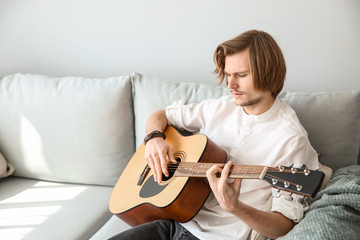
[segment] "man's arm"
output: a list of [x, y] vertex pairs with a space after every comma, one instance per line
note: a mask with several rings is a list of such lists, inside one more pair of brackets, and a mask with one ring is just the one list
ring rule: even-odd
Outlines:
[[[222, 208], [238, 217], [253, 229], [261, 234], [261, 235], [275, 239], [288, 233], [294, 226], [294, 222], [281, 214], [276, 212], [265, 212], [254, 208], [245, 204], [238, 200], [240, 193], [241, 179], [235, 179], [233, 183], [228, 183], [227, 180], [232, 162], [231, 161], [224, 165], [215, 165], [207, 171], [207, 176], [211, 188], [217, 200]], [[217, 177], [216, 173], [221, 173], [221, 178]]]
[[[158, 138], [153, 138], [148, 141], [145, 148], [145, 157], [150, 167], [154, 173], [154, 177], [156, 182], [162, 182], [162, 173], [164, 173], [167, 177], [169, 174], [167, 169], [168, 165], [168, 160], [174, 163], [177, 163], [173, 155], [172, 150], [169, 145], [165, 142], [163, 138], [157, 137]], [[164, 110], [159, 111], [155, 112], [149, 117], [146, 128], [146, 135], [156, 130], [163, 132], [168, 125], [168, 121], [166, 117], [166, 114]]]
[[146, 129], [146, 134], [148, 134], [155, 130], [164, 131], [168, 124], [168, 119], [167, 121], [165, 110], [160, 110], [151, 114], [147, 122]]

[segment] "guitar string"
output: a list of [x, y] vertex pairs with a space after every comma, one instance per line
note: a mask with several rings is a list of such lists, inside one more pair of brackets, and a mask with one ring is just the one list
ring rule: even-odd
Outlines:
[[[269, 169], [273, 169], [273, 171], [267, 171], [267, 172], [264, 176], [264, 177], [273, 179], [277, 179], [278, 181], [287, 182], [292, 185], [294, 186], [298, 185], [296, 183], [289, 181], [285, 180], [285, 179], [268, 174], [268, 172], [278, 173], [281, 172], [285, 172], [290, 173], [293, 171], [289, 170], [285, 170], [285, 169], [281, 171], [277, 168], [269, 167]], [[263, 169], [263, 167], [253, 166], [250, 165], [251, 167], [256, 169], [257, 168], [262, 168], [261, 171], [257, 172], [245, 173], [238, 173], [240, 174], [233, 173], [236, 175], [246, 175], [261, 174]], [[239, 167], [241, 168], [242, 166], [237, 165], [238, 169]], [[296, 173], [301, 173], [300, 171]], [[301, 191], [296, 191], [299, 192], [301, 193]], [[231, 175], [233, 172], [230, 173], [230, 174]], [[235, 170], [235, 168], [232, 169]], [[208, 163], [207, 165], [209, 165]], [[286, 190], [285, 188], [284, 190]], [[176, 172], [176, 169], [175, 170]]]
[[[193, 172], [206, 171], [212, 166], [216, 164], [212, 163], [179, 163], [177, 164], [170, 164], [168, 168], [168, 171], [173, 172], [177, 171], [179, 165], [181, 164], [181, 172], [185, 171]], [[267, 166], [241, 165], [233, 165], [230, 170], [234, 175], [236, 170], [240, 171], [239, 172], [240, 174], [241, 170], [245, 170], [246, 172], [250, 170], [251, 172], [248, 174], [258, 174], [263, 172], [263, 169]], [[256, 170], [258, 171], [254, 171], [254, 169]]]
[[[179, 166], [183, 167], [181, 174], [192, 173], [190, 174], [195, 174], [194, 171], [198, 174], [199, 174], [199, 170], [203, 171], [208, 169], [209, 168], [205, 169], [202, 167], [207, 167], [215, 165], [217, 163], [188, 163], [181, 162], [174, 164], [170, 164], [168, 169], [169, 173], [175, 173], [178, 169]], [[230, 175], [233, 174], [238, 176], [241, 175], [248, 175], [261, 174], [266, 166], [246, 165], [232, 165], [230, 171]], [[280, 170], [280, 168], [272, 167], [268, 167], [268, 168], [264, 176], [264, 177], [269, 178], [276, 179], [283, 182], [287, 182], [292, 185], [296, 186], [297, 184], [286, 180], [282, 178], [271, 175], [268, 173], [292, 173], [292, 169], [284, 169]], [[297, 174], [301, 173], [305, 173], [305, 171], [296, 171]], [[206, 174], [206, 170], [205, 172], [200, 172], [200, 174]], [[241, 173], [241, 169], [242, 170], [246, 171], [243, 173]], [[249, 173], [249, 169], [253, 171]], [[234, 173], [238, 170], [240, 172], [236, 173]], [[201, 169], [199, 169], [199, 166], [202, 166]]]
[[[232, 165], [230, 171], [230, 175], [233, 174], [238, 175], [236, 176], [243, 175], [249, 175], [260, 174], [262, 173], [265, 166], [245, 165]], [[215, 164], [213, 163], [178, 163], [176, 164], [170, 164], [168, 169], [169, 173], [173, 173], [177, 171], [178, 170], [178, 166], [183, 165], [184, 168], [185, 166], [184, 172], [180, 172], [183, 174], [190, 173], [194, 174], [193, 170], [194, 171], [197, 171], [197, 174], [200, 170], [196, 168], [186, 169], [185, 165], [187, 165], [191, 167], [193, 166], [197, 166], [200, 164], [203, 166], [212, 166]], [[268, 173], [292, 173], [292, 169], [285, 169], [281, 170], [278, 168], [272, 167], [268, 167], [267, 171], [264, 177], [274, 179], [276, 179], [283, 182], [287, 182], [292, 185], [296, 186], [297, 184], [286, 180], [282, 178], [271, 175]], [[240, 173], [235, 173], [236, 170], [247, 170], [243, 173], [239, 172]], [[248, 174], [249, 168], [252, 169], [258, 170], [259, 171], [254, 171], [249, 173]], [[306, 173], [303, 171], [299, 171], [295, 173]], [[202, 174], [206, 174], [203, 171]], [[207, 170], [205, 169], [200, 169], [203, 170]]]
[[[173, 164], [169, 165], [168, 170], [168, 171], [172, 173], [177, 171], [180, 164], [182, 165], [182, 171], [197, 172], [201, 171], [205, 171], [209, 168], [206, 169], [197, 167], [195, 167], [200, 165], [206, 167], [206, 165], [211, 166], [215, 164], [213, 163], [185, 163], [187, 164], [181, 163], [176, 163], [178, 164]], [[242, 170], [246, 171], [253, 170], [248, 174], [260, 174], [262, 173], [265, 166], [244, 165], [233, 165], [230, 170], [232, 174], [236, 174], [234, 172], [237, 170], [241, 171]], [[272, 167], [268, 167], [268, 170], [265, 172], [273, 172], [277, 173], [279, 172], [286, 173], [292, 173], [292, 169], [285, 169], [281, 170], [278, 168]], [[306, 173], [303, 171], [298, 171], [295, 173]], [[239, 172], [241, 174], [245, 174], [240, 172]], [[254, 171], [255, 170], [253, 169], [257, 170], [259, 171]]]
[[[175, 168], [176, 169], [168, 169], [168, 172], [171, 173], [175, 173], [176, 171], [181, 172], [193, 172], [204, 173], [208, 170], [206, 169], [201, 169], [202, 171], [197, 170], [199, 169], [185, 169], [179, 170]], [[231, 170], [230, 169], [230, 173], [233, 174], [237, 175], [246, 174], [247, 171], [244, 171], [249, 169], [244, 169], [243, 168], [244, 172], [238, 171], [238, 173], [235, 172], [237, 171]], [[281, 171], [276, 170], [272, 171], [266, 171], [269, 173], [292, 173], [292, 171]], [[247, 175], [252, 174], [261, 174], [262, 172], [262, 170], [258, 170], [260, 171], [252, 171], [247, 173]], [[305, 174], [305, 172], [299, 171], [295, 174]], [[235, 170], [237, 170], [236, 168]]]
[[[262, 172], [264, 167], [252, 167], [252, 168], [240, 166], [238, 167], [232, 167], [231, 170], [240, 170], [244, 169], [245, 170], [254, 169], [259, 171], [260, 174]], [[282, 171], [276, 168], [271, 168], [271, 166], [267, 172], [284, 172], [288, 173], [292, 172], [292, 170], [286, 169], [282, 170]], [[208, 169], [200, 168], [187, 168], [186, 166], [182, 166], [181, 165], [182, 169], [199, 170], [206, 170]], [[175, 166], [171, 166], [167, 169], [176, 171], [179, 168]], [[303, 171], [298, 171], [295, 173], [306, 173]], [[191, 165], [190, 167], [192, 167]]]
[[[170, 164], [168, 168], [171, 172], [177, 170], [179, 165], [181, 164], [182, 170], [198, 171], [201, 170], [208, 170], [203, 167], [200, 166], [211, 166], [217, 163], [178, 163], [176, 164]], [[234, 171], [239, 170], [241, 171], [242, 169], [248, 171], [249, 169], [254, 171], [251, 173], [262, 173], [264, 167], [266, 167], [266, 166], [246, 165], [233, 165], [230, 169]], [[284, 172], [289, 173], [293, 171], [290, 169], [285, 169], [281, 170], [278, 168], [272, 167], [268, 167], [267, 173], [268, 172]], [[306, 173], [303, 171], [297, 171], [297, 173]], [[260, 172], [256, 172], [252, 169], [258, 170]]]

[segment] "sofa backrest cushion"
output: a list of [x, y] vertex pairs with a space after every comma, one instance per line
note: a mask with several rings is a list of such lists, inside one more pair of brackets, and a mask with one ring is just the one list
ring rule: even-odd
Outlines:
[[[321, 163], [335, 170], [341, 167], [350, 165], [357, 164], [360, 144], [360, 90], [355, 91], [324, 93], [316, 93], [310, 94], [306, 93], [286, 92], [281, 93], [280, 97], [292, 107], [296, 112], [301, 122], [308, 133], [310, 141], [315, 149], [320, 155], [319, 159]], [[132, 75], [134, 101], [135, 123], [136, 145], [138, 148], [142, 142], [146, 132], [146, 123], [148, 118], [154, 111], [162, 109], [171, 104], [176, 100], [183, 99], [185, 103], [196, 102], [209, 98], [217, 98], [226, 94], [230, 94], [229, 90], [225, 87], [204, 84], [171, 82], [152, 77], [143, 76], [139, 74]]]
[[136, 146], [138, 148], [143, 141], [146, 134], [146, 122], [150, 115], [155, 111], [163, 109], [177, 100], [184, 100], [185, 103], [199, 102], [206, 99], [213, 98], [217, 98], [226, 94], [230, 94], [229, 90], [223, 87], [210, 85], [185, 82], [174, 82], [162, 80], [158, 78], [145, 76], [137, 73], [132, 74], [133, 89], [135, 124]]
[[311, 93], [282, 92], [279, 96], [290, 105], [296, 112], [300, 121], [308, 133], [309, 138], [314, 148], [319, 154], [319, 161], [335, 170], [345, 166], [357, 164], [358, 160], [360, 141], [360, 90], [354, 90], [354, 91]]
[[129, 76], [99, 79], [73, 77], [53, 78], [41, 75], [21, 74], [14, 74], [3, 77], [0, 81], [0, 150], [8, 161], [15, 167], [15, 176], [54, 181], [106, 185], [113, 186], [135, 150], [135, 145], [133, 121], [131, 81]]

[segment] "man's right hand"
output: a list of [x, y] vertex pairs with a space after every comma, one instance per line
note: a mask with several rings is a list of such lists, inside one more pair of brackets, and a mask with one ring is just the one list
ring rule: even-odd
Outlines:
[[174, 157], [172, 150], [168, 143], [162, 138], [160, 137], [155, 137], [157, 138], [153, 138], [148, 141], [145, 147], [145, 158], [153, 172], [155, 182], [160, 183], [162, 182], [162, 172], [167, 178], [169, 175], [168, 168], [168, 164], [169, 162], [173, 163], [177, 163], [177, 162]]

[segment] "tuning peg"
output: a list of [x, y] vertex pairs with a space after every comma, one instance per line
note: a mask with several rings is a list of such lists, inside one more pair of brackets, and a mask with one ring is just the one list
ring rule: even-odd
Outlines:
[[298, 197], [298, 202], [302, 204], [302, 205], [306, 205], [306, 200], [304, 195], [303, 197], [299, 198]]
[[292, 167], [291, 170], [294, 175], [297, 171], [297, 169]]
[[294, 164], [295, 163], [292, 163], [288, 166], [291, 168], [293, 168]]
[[292, 195], [292, 193], [285, 195], [285, 199], [288, 201], [292, 201], [293, 200]]
[[300, 185], [296, 185], [297, 191], [301, 191], [302, 190], [302, 186]]
[[290, 186], [290, 183], [285, 181], [284, 183], [284, 187], [287, 188]]
[[272, 195], [277, 198], [281, 196], [280, 189], [275, 189], [277, 190], [273, 191]]
[[304, 163], [301, 167], [303, 170], [304, 168], [304, 173], [307, 177], [310, 173], [310, 172], [305, 164]]

